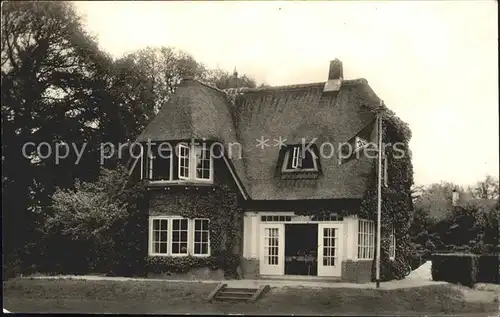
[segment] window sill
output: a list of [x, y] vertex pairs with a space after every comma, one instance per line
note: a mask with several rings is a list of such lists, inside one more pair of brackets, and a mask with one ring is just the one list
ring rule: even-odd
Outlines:
[[211, 256], [210, 254], [206, 255], [185, 254], [161, 254], [151, 253], [147, 255], [151, 257], [187, 257], [191, 256], [192, 257], [207, 258]]
[[177, 180], [173, 181], [147, 181], [146, 186], [149, 187], [157, 187], [176, 186], [205, 186], [209, 187], [214, 185], [213, 181], [204, 181], [184, 180]]

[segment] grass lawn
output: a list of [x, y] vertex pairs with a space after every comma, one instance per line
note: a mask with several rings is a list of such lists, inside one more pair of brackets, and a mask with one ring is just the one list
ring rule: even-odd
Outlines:
[[143, 281], [129, 281], [123, 282], [111, 281], [13, 279], [3, 283], [3, 307], [12, 312], [93, 313], [142, 313], [146, 314], [203, 313], [287, 314], [341, 314], [398, 314], [402, 315], [417, 314], [468, 314], [493, 313], [498, 312], [498, 303], [493, 301], [486, 303], [471, 303], [464, 300], [460, 291], [447, 285], [439, 285], [410, 289], [383, 291], [359, 289], [333, 288], [312, 289], [308, 288], [274, 288], [256, 303], [207, 303], [206, 298], [216, 284]]

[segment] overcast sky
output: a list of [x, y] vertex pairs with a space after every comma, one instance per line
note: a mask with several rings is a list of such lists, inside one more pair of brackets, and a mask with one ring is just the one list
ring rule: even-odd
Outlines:
[[102, 49], [116, 57], [147, 46], [172, 46], [190, 53], [194, 58], [210, 67], [219, 67], [231, 71], [236, 66], [239, 72], [271, 85], [282, 85], [326, 81], [329, 61], [337, 57], [343, 61], [345, 79], [366, 78], [373, 89], [397, 115], [409, 124], [413, 134], [411, 144], [416, 184], [426, 184], [442, 181], [450, 181], [464, 185], [473, 183], [488, 174], [497, 176], [499, 171], [498, 55], [497, 1], [466, 1], [310, 2], [154, 2], [97, 2], [76, 2], [77, 9], [85, 16], [88, 30], [97, 36]]

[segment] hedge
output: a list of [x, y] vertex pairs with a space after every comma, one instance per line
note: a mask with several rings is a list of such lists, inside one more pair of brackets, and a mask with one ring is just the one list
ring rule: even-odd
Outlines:
[[498, 283], [498, 279], [499, 273], [498, 268], [499, 260], [498, 255], [480, 255], [460, 253], [452, 253], [448, 254], [432, 254], [432, 279], [435, 281], [444, 281], [452, 283], [465, 285], [471, 287], [477, 282], [490, 283]]
[[496, 255], [480, 255], [478, 261], [478, 267], [476, 279], [477, 282], [486, 283], [493, 283], [500, 284], [500, 259], [499, 255], [495, 254]]

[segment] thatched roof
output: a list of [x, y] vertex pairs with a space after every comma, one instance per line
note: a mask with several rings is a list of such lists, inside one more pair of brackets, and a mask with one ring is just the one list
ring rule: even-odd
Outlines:
[[[373, 106], [379, 104], [379, 99], [364, 79], [343, 80], [338, 91], [323, 92], [325, 82], [289, 86], [273, 87], [229, 89], [222, 91], [193, 79], [186, 79], [180, 85], [169, 101], [138, 138], [137, 142], [145, 142], [148, 138], [159, 141], [199, 138], [215, 139], [224, 142], [238, 142], [242, 148], [242, 159], [232, 158], [231, 162], [237, 175], [251, 198], [255, 200], [339, 199], [344, 198], [362, 198], [366, 189], [368, 176], [372, 168], [371, 160], [365, 158], [338, 165], [336, 154], [331, 158], [321, 158], [322, 174], [316, 179], [283, 180], [276, 177], [276, 167], [280, 148], [275, 146], [275, 139], [287, 139], [286, 144], [301, 144], [303, 137], [307, 142], [317, 137], [316, 144], [330, 142], [334, 144], [336, 151], [338, 143], [346, 142], [374, 120]], [[266, 137], [270, 146], [263, 149], [257, 147], [257, 138]], [[325, 152], [330, 152], [330, 148], [326, 147]]]

